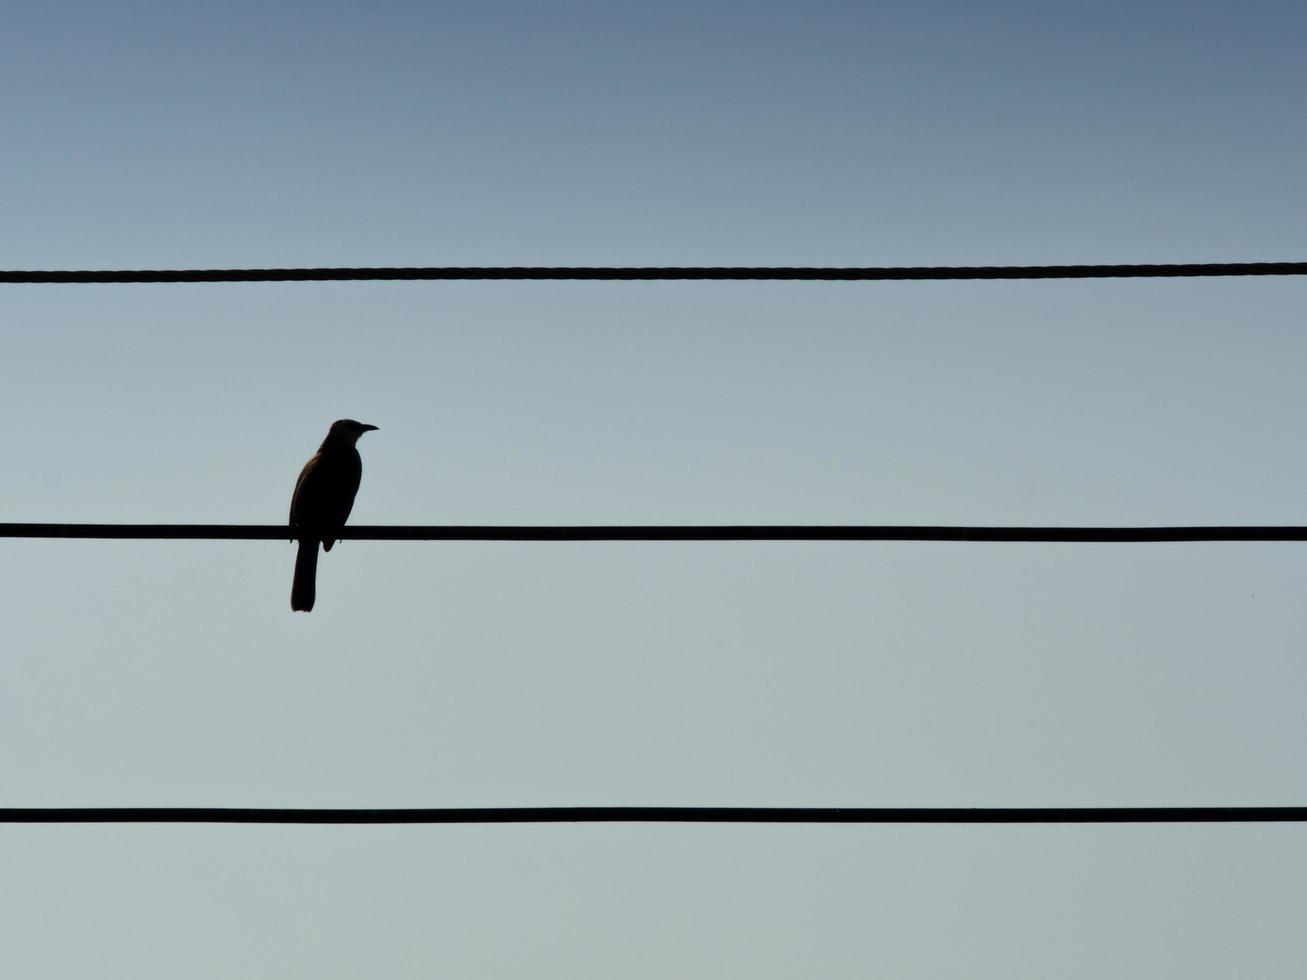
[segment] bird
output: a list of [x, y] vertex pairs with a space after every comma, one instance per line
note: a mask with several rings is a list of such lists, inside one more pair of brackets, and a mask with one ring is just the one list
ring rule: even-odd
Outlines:
[[291, 540], [299, 541], [291, 594], [292, 611], [312, 611], [315, 601], [315, 582], [319, 542], [326, 551], [330, 551], [352, 508], [361, 480], [361, 458], [356, 446], [358, 440], [365, 432], [378, 430], [377, 426], [342, 418], [333, 423], [317, 452], [306, 462], [297, 479], [291, 501], [289, 517]]

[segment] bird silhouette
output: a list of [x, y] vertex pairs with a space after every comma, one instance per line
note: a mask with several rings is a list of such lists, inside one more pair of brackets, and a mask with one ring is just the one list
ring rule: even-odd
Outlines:
[[379, 427], [342, 418], [333, 423], [317, 452], [306, 462], [297, 480], [290, 505], [289, 523], [292, 533], [291, 539], [299, 542], [291, 594], [292, 611], [312, 611], [315, 601], [315, 584], [319, 542], [326, 551], [330, 551], [352, 508], [361, 479], [361, 458], [355, 445], [361, 435]]

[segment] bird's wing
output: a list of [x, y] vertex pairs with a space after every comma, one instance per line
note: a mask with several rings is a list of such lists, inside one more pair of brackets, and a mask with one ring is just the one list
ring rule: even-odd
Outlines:
[[316, 482], [311, 477], [316, 468], [321, 454], [315, 453], [305, 464], [297, 478], [290, 505], [289, 516], [289, 523], [291, 527], [301, 526], [310, 522], [308, 499], [312, 494], [312, 489], [306, 491], [306, 486]]
[[361, 464], [357, 452], [319, 452], [307, 462], [300, 476], [292, 499], [291, 524], [320, 536], [325, 548], [329, 550], [334, 540], [334, 533], [343, 526], [350, 513], [361, 479]]

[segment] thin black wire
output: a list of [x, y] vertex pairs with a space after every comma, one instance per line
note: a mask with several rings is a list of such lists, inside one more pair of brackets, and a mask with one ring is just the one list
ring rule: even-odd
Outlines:
[[[398, 541], [729, 541], [904, 541], [1118, 543], [1251, 541], [1307, 541], [1307, 526], [1024, 527], [907, 525], [608, 525], [552, 526], [437, 525], [433, 526], [348, 526], [334, 535], [343, 540]], [[0, 538], [232, 540], [291, 540], [296, 533], [283, 525], [0, 523]]]
[[793, 267], [657, 267], [537, 266], [345, 267], [232, 269], [129, 270], [0, 270], [0, 283], [181, 283], [400, 280], [772, 280], [811, 281], [1057, 279], [1307, 275], [1307, 262], [1243, 262], [1235, 263], [1046, 265], [1028, 266]]
[[588, 806], [552, 807], [366, 809], [174, 807], [46, 808], [0, 808], [0, 823], [214, 823], [237, 824], [465, 824], [637, 822], [648, 823], [880, 824], [1067, 824], [1289, 822], [1307, 821], [1307, 806], [1274, 806], [971, 808], [945, 807], [920, 808]]

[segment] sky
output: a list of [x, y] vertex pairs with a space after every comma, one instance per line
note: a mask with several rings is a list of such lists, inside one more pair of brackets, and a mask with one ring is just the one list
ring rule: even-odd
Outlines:
[[[1307, 258], [1301, 3], [1128, 3], [53, 3], [12, 5], [0, 43], [0, 269], [402, 265], [856, 265], [1284, 261]], [[1303, 553], [1294, 543], [1107, 545], [892, 543], [342, 543], [320, 561], [316, 610], [290, 613], [290, 543], [0, 540], [0, 806], [489, 806], [586, 804], [936, 806], [1282, 805], [1307, 803]], [[1302, 279], [1287, 278], [957, 283], [348, 283], [0, 286], [0, 410], [9, 420], [0, 521], [280, 523], [299, 469], [337, 417], [371, 422], [353, 523], [1304, 524]], [[441, 827], [0, 826], [0, 964], [14, 977], [171, 977], [900, 978], [1299, 977], [1307, 838], [1297, 825], [1051, 827], [624, 825]]]

